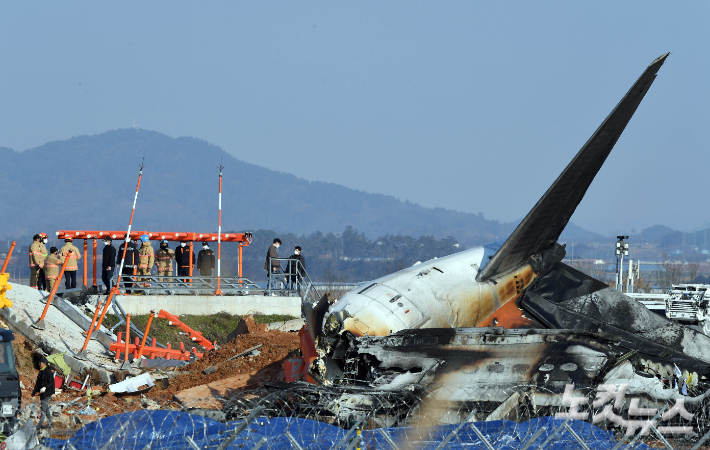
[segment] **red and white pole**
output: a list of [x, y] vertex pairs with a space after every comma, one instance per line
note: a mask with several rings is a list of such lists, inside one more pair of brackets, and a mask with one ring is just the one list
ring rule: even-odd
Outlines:
[[139, 190], [142, 176], [142, 171], [144, 167], [144, 162], [141, 162], [137, 186], [132, 210], [127, 232], [125, 238], [124, 247], [116, 284], [113, 287], [105, 303], [100, 317], [94, 328], [87, 331], [90, 337], [94, 330], [100, 330], [104, 317], [113, 298], [118, 291], [118, 287], [120, 283], [123, 267], [125, 260], [128, 244], [130, 241], [130, 234]]
[[220, 288], [221, 266], [221, 201], [222, 176], [222, 172], [223, 168], [222, 163], [220, 160], [219, 173], [219, 196], [218, 205], [219, 209], [218, 222], [218, 244], [217, 267], [217, 287], [214, 295], [223, 295], [223, 294]]

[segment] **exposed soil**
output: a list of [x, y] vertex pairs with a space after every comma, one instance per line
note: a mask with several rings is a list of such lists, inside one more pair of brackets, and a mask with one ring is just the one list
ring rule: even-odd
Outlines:
[[37, 371], [33, 368], [32, 361], [32, 357], [33, 347], [32, 343], [19, 333], [15, 333], [15, 339], [13, 342], [13, 348], [15, 355], [16, 368], [21, 382], [27, 387], [33, 388], [37, 375]]
[[[283, 376], [281, 365], [282, 361], [299, 348], [299, 339], [297, 333], [270, 331], [257, 331], [252, 333], [241, 335], [235, 340], [218, 349], [214, 350], [201, 359], [179, 370], [185, 374], [171, 378], [169, 387], [161, 391], [152, 390], [148, 395], [155, 399], [171, 396], [183, 390], [239, 375], [257, 371], [251, 376], [241, 386], [232, 387], [236, 389], [246, 389], [262, 387], [264, 382], [282, 380]], [[227, 359], [261, 343], [260, 354], [252, 357], [245, 356], [229, 361]], [[211, 366], [217, 370], [213, 373], [207, 375], [202, 371]]]
[[[180, 315], [179, 319], [187, 326], [199, 332], [211, 342], [220, 345], [226, 342], [229, 334], [238, 327], [239, 322], [244, 318], [221, 311], [220, 313], [205, 316], [189, 315]], [[182, 342], [188, 350], [195, 345], [199, 349], [177, 326], [170, 326], [168, 321], [164, 319], [154, 319], [151, 324], [149, 336], [164, 344], [170, 342], [175, 349]], [[251, 331], [265, 330], [267, 322], [279, 322], [294, 319], [295, 317], [284, 315], [251, 315], [243, 317], [250, 320], [252, 327]], [[149, 315], [131, 315], [131, 323], [141, 330], [145, 330]], [[119, 317], [107, 314], [104, 321], [104, 326], [110, 327], [118, 323]], [[125, 336], [125, 325], [120, 325], [114, 330], [120, 332]], [[93, 311], [87, 317], [92, 318]]]
[[[281, 365], [284, 359], [298, 352], [299, 344], [298, 334], [293, 332], [265, 331], [266, 324], [257, 323], [251, 315], [243, 318], [248, 332], [210, 352], [203, 358], [191, 364], [176, 370], [174, 376], [170, 377], [168, 389], [161, 390], [156, 386], [144, 396], [116, 396], [111, 393], [105, 393], [106, 387], [95, 386], [91, 389], [104, 391], [101, 395], [88, 398], [85, 391], [80, 392], [66, 389], [53, 396], [51, 404], [64, 406], [62, 413], [54, 418], [55, 428], [75, 430], [90, 422], [106, 416], [143, 409], [182, 409], [191, 406], [181, 403], [175, 395], [184, 390], [201, 386], [209, 392], [211, 388], [204, 385], [222, 381], [227, 387], [226, 392], [261, 388], [265, 382], [283, 380], [283, 372]], [[37, 374], [32, 364], [33, 344], [17, 332], [13, 343], [18, 373], [24, 387], [22, 391], [22, 407], [35, 403], [39, 410], [39, 398], [31, 396]], [[257, 350], [261, 353], [256, 356], [242, 356], [229, 361], [227, 359], [259, 344], [263, 345]], [[98, 414], [87, 416], [77, 414], [87, 406], [91, 406]], [[216, 369], [214, 373], [206, 374], [202, 372], [210, 366]], [[32, 418], [37, 422], [36, 414]]]

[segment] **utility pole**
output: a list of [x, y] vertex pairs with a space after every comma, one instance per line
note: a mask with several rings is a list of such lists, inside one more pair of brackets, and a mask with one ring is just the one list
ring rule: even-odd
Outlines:
[[222, 172], [224, 167], [222, 166], [222, 162], [220, 159], [219, 174], [219, 189], [218, 206], [219, 210], [218, 217], [218, 244], [217, 267], [217, 287], [214, 295], [223, 295], [223, 294], [220, 288], [221, 270], [221, 221], [222, 213], [221, 209], [222, 199]]
[[629, 239], [629, 236], [617, 236], [618, 240], [616, 246], [615, 253], [617, 257], [617, 280], [616, 287], [619, 292], [623, 292], [623, 257], [629, 255], [628, 249], [629, 247], [628, 243], [624, 243], [624, 239]]

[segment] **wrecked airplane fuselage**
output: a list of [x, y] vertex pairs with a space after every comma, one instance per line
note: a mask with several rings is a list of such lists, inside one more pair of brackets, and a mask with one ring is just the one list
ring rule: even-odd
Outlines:
[[424, 386], [447, 386], [429, 392], [428, 398], [446, 403], [483, 402], [487, 405], [476, 409], [502, 419], [516, 402], [531, 401], [536, 407], [560, 408], [569, 386], [592, 391], [605, 382], [626, 380], [645, 403], [651, 405], [683, 396], [672, 385], [678, 382], [677, 370], [696, 384], [687, 403], [705, 412], [710, 362], [710, 337], [652, 314], [634, 300], [609, 288], [599, 281], [561, 263], [566, 251], [556, 241], [654, 80], [667, 55], [655, 59], [505, 242], [499, 242], [417, 265], [379, 279], [350, 292], [331, 307], [324, 298], [318, 305], [303, 305], [308, 331], [313, 343], [303, 354], [316, 355], [307, 372], [322, 385], [366, 386], [384, 393]]

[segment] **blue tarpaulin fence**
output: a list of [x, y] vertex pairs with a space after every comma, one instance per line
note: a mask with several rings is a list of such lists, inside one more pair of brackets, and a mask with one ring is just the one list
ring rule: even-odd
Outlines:
[[[139, 411], [111, 416], [88, 424], [68, 440], [46, 439], [42, 443], [47, 447], [59, 450], [69, 449], [68, 443], [78, 450], [99, 449], [109, 444], [107, 448], [144, 450], [147, 446], [152, 450], [191, 448], [187, 440], [188, 436], [201, 448], [216, 448], [241, 421], [225, 423], [183, 412], [162, 411]], [[274, 418], [257, 418], [229, 445], [228, 449], [252, 449], [264, 438], [268, 439], [261, 448], [270, 450], [295, 449], [286, 433], [290, 433], [303, 449], [329, 449], [344, 438], [348, 430], [324, 423], [308, 419], [278, 417]], [[563, 420], [546, 417], [519, 423], [508, 421], [475, 422], [464, 425], [447, 444], [445, 448], [475, 450], [488, 448], [472, 429], [474, 424], [496, 450], [521, 449], [541, 427], [546, 428], [529, 449], [536, 449], [546, 441], [549, 435], [563, 424]], [[408, 443], [408, 448], [434, 449], [459, 425], [442, 425], [431, 427], [402, 427], [384, 429], [396, 444]], [[592, 450], [611, 450], [616, 444], [613, 434], [586, 422], [570, 421], [569, 426]], [[564, 428], [545, 446], [545, 450], [562, 450], [582, 448], [569, 431]], [[377, 430], [362, 430], [362, 449], [391, 449], [384, 436]], [[644, 443], [635, 449], [650, 449]]]

